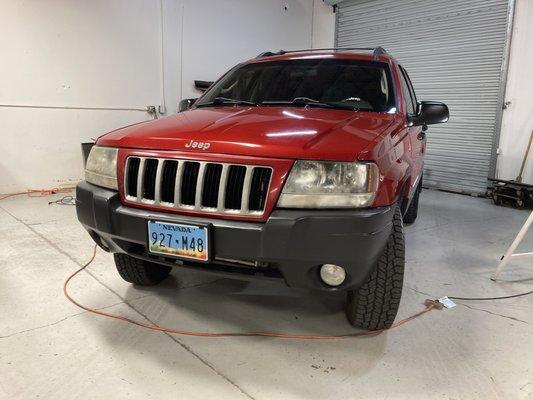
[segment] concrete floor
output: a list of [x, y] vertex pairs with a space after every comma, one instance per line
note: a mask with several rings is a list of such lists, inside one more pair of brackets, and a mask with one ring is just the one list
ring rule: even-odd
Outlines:
[[[47, 205], [52, 198], [18, 198], [6, 199], [0, 203], [0, 399], [12, 399], [218, 399], [533, 399], [533, 296], [495, 302], [461, 302], [454, 310], [434, 311], [398, 329], [379, 336], [338, 341], [309, 342], [263, 338], [236, 338], [216, 339], [173, 337], [81, 311], [62, 297], [63, 279], [89, 259], [93, 242], [77, 222], [74, 207]], [[292, 290], [276, 284], [219, 280], [176, 269], [164, 284], [150, 289], [136, 288], [122, 281], [116, 273], [111, 256], [99, 250], [95, 263], [72, 284], [72, 292], [80, 302], [142, 320], [149, 320], [162, 325], [207, 331], [277, 331], [331, 334], [352, 332], [343, 314], [343, 298]], [[418, 222], [406, 228], [407, 268], [400, 318], [421, 310], [425, 298], [447, 295], [472, 296], [499, 296], [532, 290], [533, 267], [524, 263], [511, 266], [502, 277], [507, 283], [492, 283], [488, 277], [524, 220], [528, 212], [494, 206], [487, 200], [433, 191], [423, 191]], [[523, 245], [533, 250], [533, 231]]]

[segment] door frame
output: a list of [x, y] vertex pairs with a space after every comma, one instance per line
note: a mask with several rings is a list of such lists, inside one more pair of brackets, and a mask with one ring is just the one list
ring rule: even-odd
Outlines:
[[516, 6], [516, 0], [508, 0], [507, 21], [507, 27], [503, 58], [502, 62], [500, 82], [499, 88], [498, 103], [494, 128], [491, 156], [489, 167], [489, 174], [488, 178], [496, 178], [496, 171], [499, 152], [499, 147], [503, 117], [508, 75], [509, 67], [510, 54]]

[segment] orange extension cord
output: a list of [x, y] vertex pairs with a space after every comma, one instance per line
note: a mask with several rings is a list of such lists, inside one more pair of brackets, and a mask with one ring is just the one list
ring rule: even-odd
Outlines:
[[4, 195], [0, 197], [0, 201], [8, 198], [17, 196], [26, 195], [29, 197], [43, 197], [55, 194], [63, 193], [67, 193], [71, 192], [74, 188], [73, 186], [64, 186], [66, 187], [61, 187], [46, 189], [29, 189], [25, 191], [21, 192], [13, 193]]
[[80, 308], [91, 313], [123, 321], [148, 329], [175, 335], [216, 338], [225, 337], [268, 337], [284, 339], [315, 340], [322, 340], [345, 339], [364, 336], [374, 335], [389, 330], [395, 329], [416, 318], [432, 310], [436, 306], [433, 304], [429, 304], [422, 311], [395, 323], [388, 329], [372, 330], [359, 333], [340, 335], [317, 335], [291, 334], [271, 332], [247, 332], [241, 333], [235, 332], [223, 333], [225, 332], [217, 333], [181, 330], [165, 327], [150, 323], [141, 322], [119, 315], [92, 308], [84, 305], [72, 298], [68, 291], [69, 282], [79, 273], [88, 267], [94, 261], [96, 254], [97, 247], [95, 244], [91, 259], [79, 269], [68, 276], [63, 285], [63, 292], [67, 299]]
[[[220, 333], [180, 330], [161, 326], [154, 324], [141, 322], [119, 315], [92, 308], [84, 305], [72, 298], [68, 292], [68, 285], [74, 277], [89, 266], [94, 260], [96, 256], [97, 245], [95, 245], [91, 259], [79, 269], [67, 277], [63, 286], [63, 292], [67, 299], [80, 308], [91, 313], [123, 321], [148, 329], [175, 335], [218, 338], [223, 337], [270, 337], [284, 339], [315, 340], [322, 340], [345, 339], [378, 334], [385, 331], [395, 329], [412, 320], [432, 310], [436, 305], [428, 303], [425, 309], [411, 316], [394, 323], [389, 329], [372, 330], [364, 332], [344, 335], [316, 335], [290, 334], [271, 332], [246, 332], [240, 333], [236, 332]], [[0, 197], [0, 201], [15, 196], [26, 195], [30, 197], [42, 197], [62, 193], [70, 193], [75, 188], [66, 186], [48, 189], [28, 189], [27, 191], [8, 194]]]

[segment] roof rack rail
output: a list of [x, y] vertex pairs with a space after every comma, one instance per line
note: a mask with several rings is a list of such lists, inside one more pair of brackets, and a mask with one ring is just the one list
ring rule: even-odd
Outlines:
[[268, 57], [287, 54], [290, 53], [306, 52], [323, 51], [346, 51], [355, 50], [372, 51], [374, 59], [378, 59], [381, 55], [390, 55], [383, 47], [379, 46], [377, 47], [348, 47], [326, 48], [307, 49], [289, 50], [280, 50], [277, 52], [268, 51], [260, 53], [256, 58], [264, 57]]
[[265, 57], [269, 57], [278, 55], [282, 55], [286, 53], [286, 51], [282, 50], [280, 50], [277, 52], [268, 51], [260, 53], [255, 57], [258, 58]]
[[382, 54], [388, 54], [386, 50], [383, 47], [379, 46], [373, 49], [373, 57], [374, 59], [378, 59]]

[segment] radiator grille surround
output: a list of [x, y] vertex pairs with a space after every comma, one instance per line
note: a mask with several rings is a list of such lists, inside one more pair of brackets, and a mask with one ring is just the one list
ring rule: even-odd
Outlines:
[[245, 165], [228, 163], [135, 156], [129, 156], [126, 160], [123, 183], [125, 199], [129, 202], [160, 207], [164, 209], [185, 210], [194, 210], [211, 213], [260, 216], [264, 214], [269, 194], [269, 189], [272, 178], [272, 167], [267, 166]]

